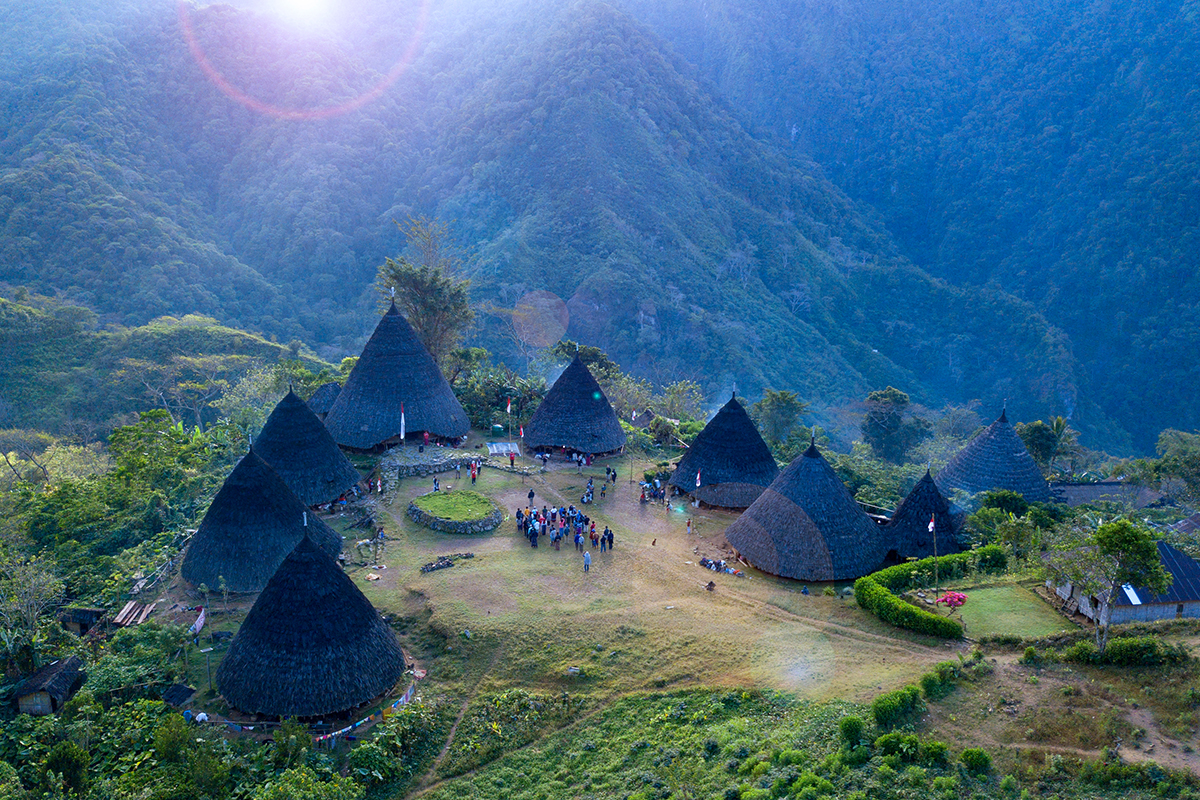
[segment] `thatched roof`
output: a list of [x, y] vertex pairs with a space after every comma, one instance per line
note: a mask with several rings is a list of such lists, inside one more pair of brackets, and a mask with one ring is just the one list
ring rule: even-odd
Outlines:
[[726, 538], [749, 562], [762, 571], [794, 579], [822, 581], [857, 578], [879, 568], [887, 549], [880, 529], [860, 508], [840, 479], [814, 445], [790, 464], [762, 494], [727, 530]]
[[[779, 469], [770, 451], [743, 406], [734, 398], [722, 407], [697, 437], [678, 465], [668, 483], [707, 504], [729, 508], [747, 508], [779, 474]], [[700, 475], [700, 488], [696, 486], [697, 471]]]
[[294, 392], [289, 391], [271, 413], [254, 443], [257, 454], [272, 467], [305, 506], [311, 506], [330, 501], [352, 488], [362, 477], [337, 446], [324, 424]]
[[458, 438], [467, 435], [469, 422], [464, 410], [431, 355], [393, 303], [366, 344], [358, 361], [338, 395], [324, 422], [339, 445], [367, 451], [400, 436], [402, 405], [407, 435], [426, 431], [435, 437]]
[[343, 713], [390, 690], [405, 672], [405, 657], [394, 635], [365, 596], [329, 555], [305, 536], [283, 562], [252, 607], [215, 674], [218, 688], [230, 705], [245, 713], [293, 717], [314, 717]]
[[534, 413], [526, 431], [525, 441], [529, 447], [565, 447], [571, 450], [592, 454], [612, 452], [624, 447], [626, 436], [607, 398], [587, 366], [577, 356], [558, 378]]
[[73, 655], [43, 666], [29, 676], [19, 685], [14, 693], [15, 697], [25, 697], [40, 692], [46, 692], [59, 704], [68, 699], [86, 677], [83, 672], [84, 663], [79, 656]]
[[229, 590], [235, 592], [253, 592], [262, 590], [287, 555], [305, 535], [305, 516], [309, 533], [323, 550], [334, 557], [341, 551], [341, 538], [311, 513], [267, 463], [252, 448], [230, 474], [214, 499], [185, 553], [181, 569], [182, 576], [193, 585], [205, 584], [215, 592], [223, 575]]
[[324, 419], [332, 407], [341, 390], [341, 385], [336, 382], [329, 382], [320, 386], [307, 401], [307, 405], [319, 418]]
[[923, 558], [935, 555], [934, 539], [928, 530], [929, 519], [934, 518], [937, 541], [936, 554], [943, 555], [958, 552], [960, 548], [958, 534], [964, 520], [963, 513], [952, 511], [947, 500], [941, 493], [928, 470], [925, 475], [899, 504], [885, 528], [885, 534], [888, 538], [889, 548], [895, 550], [901, 559], [910, 557]]
[[1009, 490], [1020, 493], [1029, 501], [1051, 502], [1052, 498], [1047, 484], [1040, 470], [1003, 411], [999, 418], [960, 450], [935, 478], [938, 487], [947, 494], [957, 489], [975, 493], [997, 489]]

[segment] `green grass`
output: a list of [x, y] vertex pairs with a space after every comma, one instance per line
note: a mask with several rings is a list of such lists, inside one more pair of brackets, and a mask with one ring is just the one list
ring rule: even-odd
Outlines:
[[960, 611], [966, 624], [966, 634], [972, 638], [988, 635], [1014, 635], [1030, 638], [1052, 635], [1071, 628], [1070, 624], [1039, 598], [1027, 587], [1015, 584], [1007, 584], [985, 588], [961, 589], [969, 598]]
[[456, 490], [444, 492], [433, 492], [417, 497], [413, 501], [417, 506], [428, 513], [443, 519], [455, 521], [468, 521], [481, 519], [491, 513], [495, 507], [491, 501], [478, 493], [467, 490]]

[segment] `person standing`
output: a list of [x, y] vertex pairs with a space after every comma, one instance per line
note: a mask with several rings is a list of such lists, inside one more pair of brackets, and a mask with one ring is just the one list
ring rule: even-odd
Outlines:
[[690, 536], [693, 532], [693, 522], [691, 518], [687, 519], [687, 534]]
[[528, 498], [530, 506], [533, 506], [535, 495], [535, 491], [531, 488], [528, 494]]
[[456, 482], [461, 480], [461, 462], [456, 462], [455, 466], [456, 476]]
[[435, 475], [433, 479], [433, 491], [436, 492], [440, 491], [440, 483], [438, 477]]
[[470, 472], [471, 484], [474, 486], [476, 483], [478, 472], [478, 467], [473, 463], [471, 467]]
[[584, 562], [584, 570], [587, 574], [590, 570], [591, 558], [590, 551], [585, 550], [583, 562]]
[[508, 455], [510, 462], [510, 468], [515, 468], [515, 453], [510, 451]]

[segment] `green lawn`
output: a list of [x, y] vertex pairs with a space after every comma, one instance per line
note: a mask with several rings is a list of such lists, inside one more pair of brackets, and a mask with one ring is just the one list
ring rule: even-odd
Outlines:
[[1071, 628], [1070, 624], [1038, 597], [1027, 587], [1013, 584], [982, 588], [967, 588], [961, 589], [969, 598], [961, 610], [966, 626], [967, 636], [976, 639], [985, 635], [1015, 635], [1025, 637], [1039, 637], [1053, 634]]
[[465, 521], [481, 519], [493, 511], [494, 505], [489, 499], [477, 493], [466, 490], [454, 490], [456, 491], [433, 492], [414, 498], [413, 502], [421, 509], [439, 518], [456, 521]]

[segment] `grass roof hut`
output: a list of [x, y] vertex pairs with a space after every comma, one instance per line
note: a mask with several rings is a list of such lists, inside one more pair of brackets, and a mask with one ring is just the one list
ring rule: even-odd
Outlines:
[[273, 468], [304, 505], [311, 506], [330, 501], [350, 490], [362, 477], [337, 446], [328, 430], [312, 410], [290, 389], [288, 394], [279, 402], [268, 418], [255, 442], [256, 453]]
[[325, 418], [325, 423], [338, 445], [364, 451], [399, 441], [402, 427], [406, 433], [429, 432], [431, 436], [454, 439], [466, 436], [470, 426], [465, 412], [431, 355], [393, 302], [365, 346], [360, 357]]
[[949, 503], [939, 490], [928, 469], [924, 476], [901, 502], [883, 530], [889, 541], [889, 548], [895, 551], [900, 560], [911, 557], [923, 558], [935, 555], [934, 537], [928, 530], [930, 519], [934, 518], [936, 539], [936, 554], [941, 555], [956, 553], [961, 549], [959, 535], [964, 519], [963, 513], [952, 511]]
[[617, 451], [626, 444], [626, 436], [609, 401], [586, 365], [577, 356], [558, 378], [534, 413], [526, 430], [526, 443], [534, 449], [562, 447], [585, 454], [599, 454]]
[[181, 568], [181, 576], [194, 585], [204, 584], [216, 591], [223, 576], [229, 592], [260, 592], [282, 562], [307, 532], [322, 549], [334, 558], [341, 550], [341, 538], [307, 509], [275, 471], [252, 448], [230, 474], [215, 497], [185, 553]]
[[[679, 463], [668, 483], [704, 503], [725, 508], [748, 508], [779, 475], [779, 469], [769, 449], [743, 406], [734, 397], [723, 406], [700, 433]], [[696, 485], [697, 474], [700, 479], [700, 487]]]
[[362, 592], [327, 553], [305, 536], [285, 559], [255, 602], [216, 672], [218, 689], [231, 706], [246, 713], [270, 716], [309, 718], [344, 713], [392, 689], [406, 669], [404, 655], [394, 635]]
[[1051, 502], [1052, 498], [1048, 485], [1033, 458], [1007, 418], [1005, 410], [1000, 417], [985, 430], [965, 445], [937, 475], [935, 481], [940, 489], [948, 494], [955, 490], [962, 490], [973, 494], [994, 489], [1010, 490], [1022, 494], [1027, 501]]
[[726, 538], [753, 566], [765, 572], [793, 579], [823, 581], [857, 578], [879, 568], [887, 549], [881, 530], [860, 508], [843, 483], [817, 449], [814, 442], [802, 455], [795, 459], [727, 530]]
[[341, 391], [341, 385], [336, 382], [331, 381], [320, 386], [307, 401], [307, 405], [317, 417], [324, 420]]

